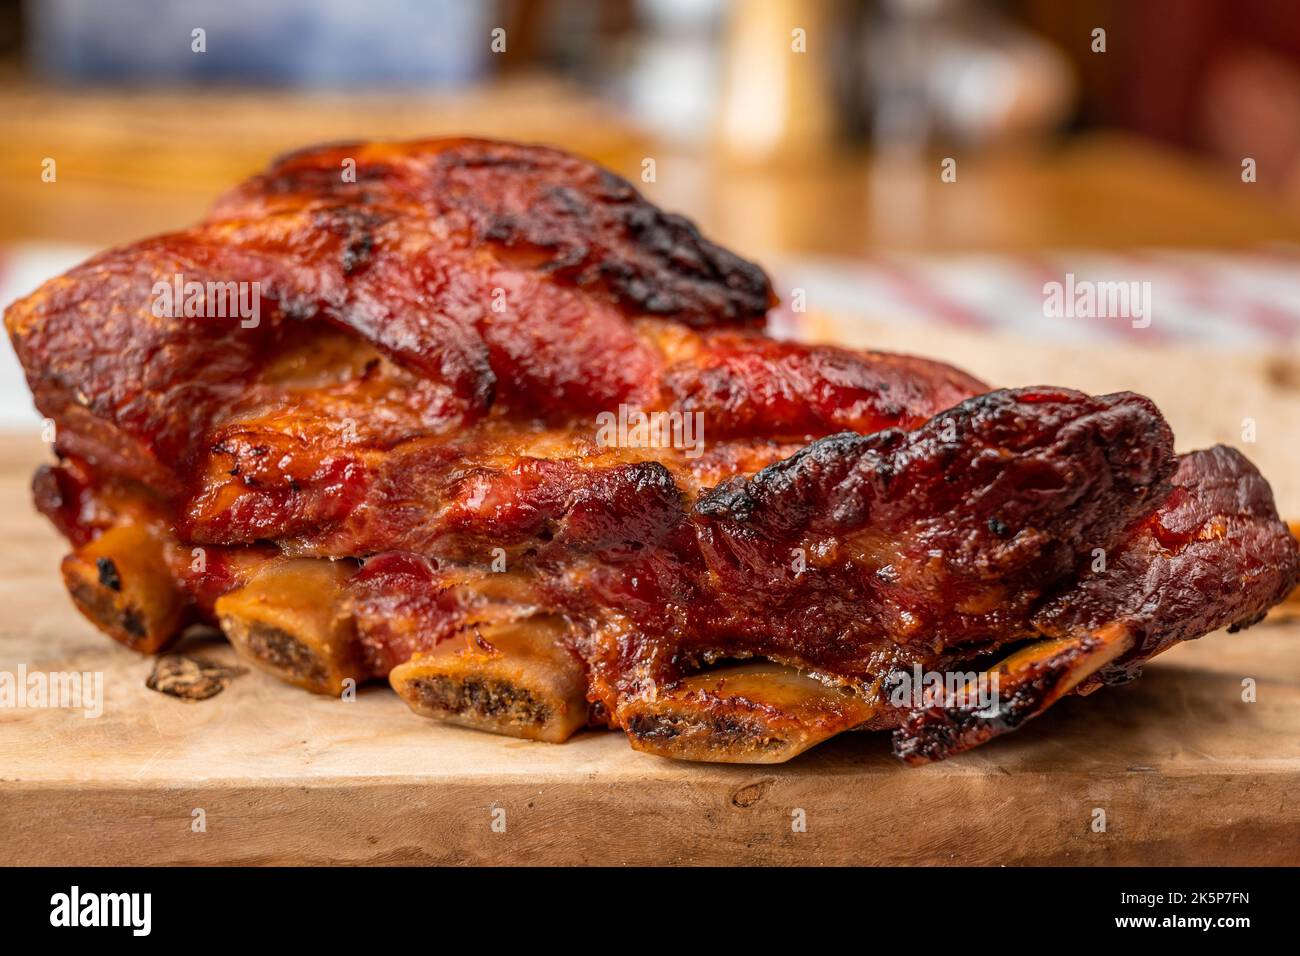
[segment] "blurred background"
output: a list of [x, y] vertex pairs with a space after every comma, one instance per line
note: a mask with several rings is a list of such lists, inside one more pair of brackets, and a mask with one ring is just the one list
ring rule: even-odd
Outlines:
[[[691, 216], [712, 236], [770, 269], [784, 303], [778, 322], [786, 333], [890, 344], [896, 331], [1006, 334], [1065, 345], [1206, 348], [1294, 353], [1300, 324], [1300, 4], [1285, 0], [622, 0], [0, 0], [0, 300], [6, 303], [100, 247], [187, 225], [223, 190], [286, 150], [318, 141], [469, 133], [551, 143], [589, 155], [626, 176], [658, 203]], [[1154, 322], [1141, 330], [1126, 320], [1049, 317], [1042, 287], [1069, 274], [1081, 279], [1153, 282]], [[0, 369], [0, 422], [33, 418], [11, 355]]]

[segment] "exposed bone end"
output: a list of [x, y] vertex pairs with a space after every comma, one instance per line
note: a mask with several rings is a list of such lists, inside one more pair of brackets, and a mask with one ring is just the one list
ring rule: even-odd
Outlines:
[[143, 524], [123, 524], [110, 529], [63, 560], [61, 569], [65, 584], [76, 607], [98, 628], [132, 649], [144, 653], [156, 653], [179, 634], [188, 602], [168, 569], [161, 544]]
[[354, 569], [350, 564], [319, 559], [297, 559], [271, 562], [242, 587], [218, 598], [214, 607], [221, 627], [239, 654], [254, 665], [286, 681], [316, 693], [339, 695], [347, 678], [359, 681], [364, 677], [356, 650], [352, 617], [343, 610], [344, 585]]
[[586, 685], [582, 665], [562, 643], [569, 626], [559, 617], [541, 615], [518, 621], [478, 625], [466, 641], [448, 640], [431, 653], [420, 654], [393, 669], [388, 678], [395, 691], [415, 713], [443, 721], [511, 736], [560, 743], [587, 723]]
[[1135, 638], [1132, 630], [1123, 624], [1114, 624], [1090, 634], [1039, 641], [1019, 650], [977, 678], [988, 682], [996, 674], [998, 695], [995, 707], [983, 710], [975, 701], [979, 695], [970, 687], [958, 701], [956, 694], [940, 706], [910, 711], [893, 737], [895, 755], [914, 766], [945, 758], [970, 749], [1008, 731], [1015, 730], [1077, 687], [1086, 693], [1091, 686], [1083, 683], [1133, 647]]
[[659, 692], [654, 699], [635, 698], [620, 705], [615, 718], [636, 750], [684, 760], [737, 763], [781, 763], [828, 738], [867, 722], [877, 709], [874, 699], [823, 683], [780, 664], [764, 661], [727, 666], [687, 677], [670, 690]]

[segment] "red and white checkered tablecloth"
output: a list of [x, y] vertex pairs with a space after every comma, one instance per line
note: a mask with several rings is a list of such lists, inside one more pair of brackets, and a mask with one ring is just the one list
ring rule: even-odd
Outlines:
[[[1122, 341], [1130, 345], [1184, 344], [1252, 350], [1300, 345], [1300, 246], [1280, 246], [1240, 251], [1140, 250], [1117, 252], [1054, 250], [1020, 254], [880, 255], [853, 261], [804, 260], [781, 263], [773, 271], [783, 305], [783, 322], [798, 327], [798, 315], [790, 312], [802, 288], [807, 310], [877, 321], [913, 323], [1002, 332], [1055, 341], [1087, 343]], [[1124, 316], [1083, 317], [1045, 308], [1045, 287], [1054, 282], [1067, 289], [1067, 276], [1075, 287], [1087, 283], [1149, 283], [1150, 323], [1142, 328]]]
[[[801, 318], [791, 307], [800, 302], [807, 311], [880, 322], [901, 322], [1011, 333], [1048, 340], [1085, 343], [1120, 341], [1130, 344], [1193, 344], [1247, 351], [1300, 346], [1300, 246], [1273, 246], [1241, 251], [1138, 250], [1119, 252], [1056, 250], [1017, 254], [877, 255], [857, 260], [803, 259], [776, 263], [771, 270], [782, 305], [775, 319], [779, 331], [797, 335]], [[1067, 275], [1076, 283], [1149, 282], [1151, 322], [1139, 329], [1126, 316], [1093, 318], [1052, 314], [1044, 306], [1046, 284], [1065, 283]], [[94, 249], [54, 244], [25, 244], [0, 248], [0, 305], [6, 305], [90, 255]], [[21, 373], [6, 339], [0, 347], [0, 427], [26, 427], [37, 420]]]

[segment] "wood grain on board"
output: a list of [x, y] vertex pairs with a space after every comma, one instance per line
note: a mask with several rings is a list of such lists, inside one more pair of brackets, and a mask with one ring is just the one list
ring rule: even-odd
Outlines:
[[[1216, 634], [1163, 655], [1138, 682], [1062, 703], [1022, 730], [948, 762], [907, 770], [890, 757], [887, 735], [846, 734], [783, 766], [754, 767], [680, 764], [630, 751], [620, 733], [584, 733], [564, 746], [518, 741], [430, 723], [412, 715], [386, 687], [365, 688], [354, 703], [315, 697], [254, 671], [234, 678], [224, 693], [189, 703], [147, 689], [152, 664], [96, 633], [71, 609], [55, 571], [64, 546], [29, 506], [27, 479], [46, 451], [33, 436], [0, 440], [0, 670], [91, 671], [104, 673], [104, 714], [94, 719], [66, 710], [0, 708], [0, 864], [208, 863], [799, 863], [803, 864], [1300, 863], [1300, 623], [1266, 623], [1239, 635]], [[1171, 420], [1183, 449], [1225, 440], [1242, 446], [1272, 480], [1284, 513], [1300, 517], [1300, 357], [1042, 347], [933, 330], [814, 323], [809, 334], [946, 357], [999, 384], [1058, 383], [1099, 391], [1133, 387], [1156, 398]], [[227, 645], [209, 641], [187, 649], [217, 662], [236, 663]], [[1242, 419], [1254, 418], [1257, 441], [1241, 445]], [[1256, 680], [1257, 701], [1242, 701], [1243, 678]], [[207, 829], [192, 830], [199, 808]]]

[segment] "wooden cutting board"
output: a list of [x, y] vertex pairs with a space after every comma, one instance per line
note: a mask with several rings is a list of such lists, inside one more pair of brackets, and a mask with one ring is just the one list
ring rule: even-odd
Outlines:
[[[353, 703], [315, 697], [254, 671], [235, 678], [223, 693], [202, 702], [183, 702], [145, 687], [152, 664], [98, 634], [71, 609], [56, 574], [63, 545], [28, 504], [27, 479], [46, 450], [30, 435], [0, 439], [0, 670], [103, 672], [104, 714], [94, 719], [70, 710], [0, 708], [0, 864], [658, 863], [939, 864], [1109, 863], [1114, 864], [1300, 864], [1300, 624], [1266, 623], [1239, 635], [1218, 634], [1167, 653], [1136, 683], [1063, 702], [1022, 730], [964, 756], [924, 768], [904, 769], [890, 756], [887, 735], [846, 734], [781, 767], [682, 765], [630, 751], [619, 733], [585, 733], [564, 746], [519, 741], [433, 724], [411, 715], [386, 687], [366, 688]], [[1118, 349], [1054, 349], [954, 334], [812, 323], [808, 334], [946, 356], [1002, 385], [1049, 381], [1099, 391], [1128, 387], [1150, 394], [1164, 407], [1185, 449], [1221, 440], [1241, 445], [1272, 479], [1284, 514], [1300, 517], [1300, 357], [1231, 356]], [[186, 648], [216, 661], [237, 663], [228, 646], [212, 642]], [[1244, 418], [1255, 419], [1256, 442], [1240, 440]], [[1256, 681], [1256, 702], [1242, 701], [1244, 678]]]

